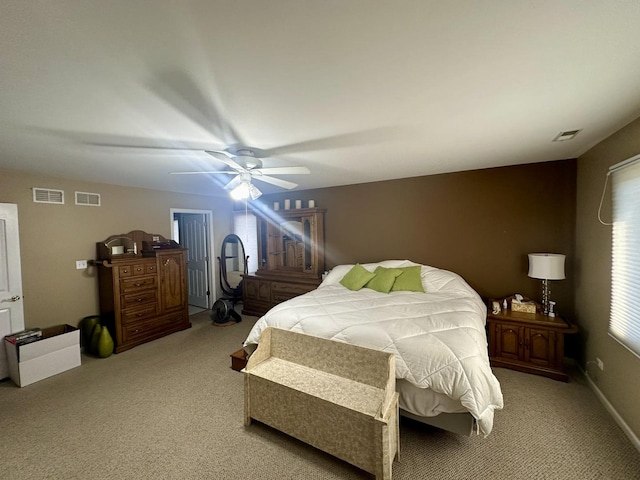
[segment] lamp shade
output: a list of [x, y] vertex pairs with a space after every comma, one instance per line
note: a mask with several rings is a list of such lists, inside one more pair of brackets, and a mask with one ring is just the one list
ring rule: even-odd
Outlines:
[[560, 280], [565, 278], [564, 266], [565, 262], [565, 255], [549, 253], [534, 253], [528, 254], [529, 262], [529, 269], [528, 276], [537, 279], [556, 280]]

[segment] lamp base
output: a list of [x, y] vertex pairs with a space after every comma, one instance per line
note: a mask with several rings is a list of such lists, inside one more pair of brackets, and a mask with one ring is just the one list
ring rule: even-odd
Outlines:
[[555, 315], [552, 304], [555, 305], [555, 302], [550, 301], [550, 292], [548, 283], [548, 279], [542, 279], [542, 307], [544, 316], [549, 316], [554, 317]]

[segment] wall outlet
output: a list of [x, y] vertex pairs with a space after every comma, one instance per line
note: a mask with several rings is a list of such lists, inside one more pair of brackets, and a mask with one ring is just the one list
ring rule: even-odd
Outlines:
[[599, 369], [603, 371], [604, 369], [604, 364], [602, 360], [600, 358], [596, 357], [596, 362]]
[[85, 260], [79, 260], [77, 261], [76, 262], [76, 269], [86, 269], [87, 267], [87, 261]]

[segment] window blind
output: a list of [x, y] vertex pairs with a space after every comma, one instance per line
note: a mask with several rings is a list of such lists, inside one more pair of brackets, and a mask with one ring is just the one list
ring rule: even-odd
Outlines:
[[612, 284], [609, 329], [610, 335], [635, 354], [640, 357], [640, 155], [612, 167], [610, 171], [612, 179], [613, 211], [612, 254]]

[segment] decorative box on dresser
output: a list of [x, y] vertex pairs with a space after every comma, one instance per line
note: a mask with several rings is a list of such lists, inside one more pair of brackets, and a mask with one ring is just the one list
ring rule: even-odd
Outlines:
[[98, 261], [93, 262], [98, 270], [101, 321], [108, 327], [114, 339], [116, 354], [143, 343], [191, 327], [188, 314], [186, 268], [186, 249], [182, 248], [176, 243], [161, 236], [140, 231], [132, 231], [127, 234], [115, 235], [97, 244]]
[[320, 284], [324, 266], [324, 219], [325, 209], [313, 208], [275, 211], [268, 214], [259, 211], [255, 212], [258, 218], [258, 258], [260, 266], [255, 274], [243, 276], [243, 314], [260, 316], [279, 303], [315, 289]]
[[[530, 313], [512, 310], [508, 298], [507, 309], [501, 308], [499, 312], [493, 313], [490, 305], [488, 310], [487, 321], [489, 333], [489, 354], [491, 365], [549, 377], [561, 381], [568, 381], [568, 376], [564, 367], [564, 335], [577, 332], [577, 327], [558, 316], [552, 317], [540, 313], [540, 306], [537, 305], [536, 313]], [[504, 299], [497, 302], [502, 307]]]

